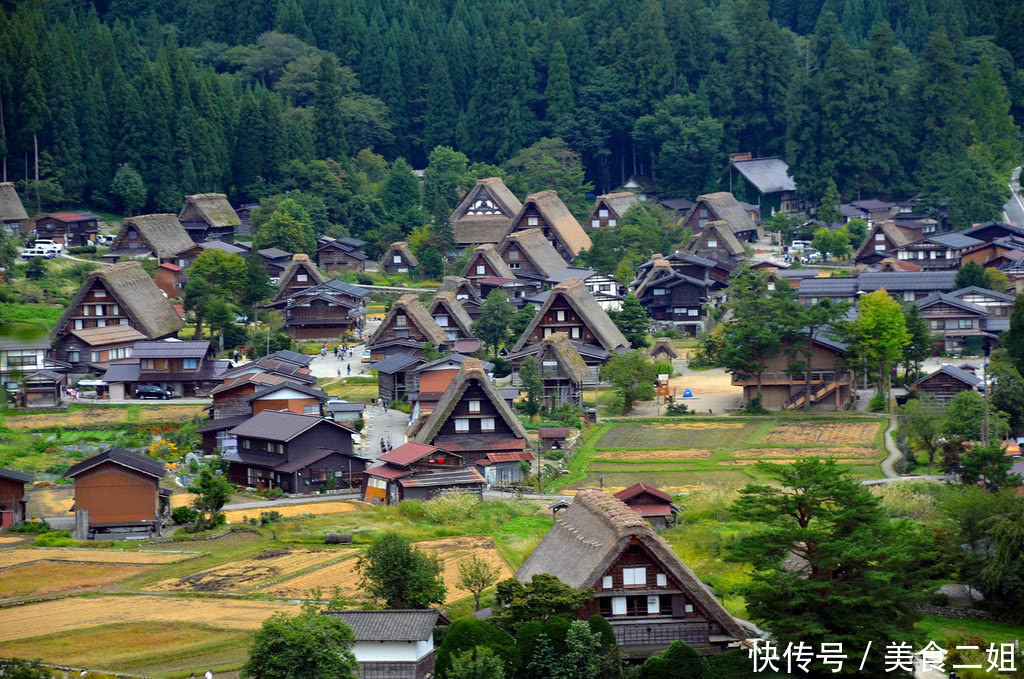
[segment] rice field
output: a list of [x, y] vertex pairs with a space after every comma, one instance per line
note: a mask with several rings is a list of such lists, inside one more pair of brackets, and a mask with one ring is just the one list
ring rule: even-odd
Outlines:
[[80, 563], [118, 564], [127, 565], [158, 565], [174, 563], [198, 557], [201, 553], [195, 552], [182, 553], [163, 551], [134, 551], [87, 548], [83, 549], [43, 548], [25, 548], [0, 551], [0, 569], [40, 561], [64, 561]]
[[152, 570], [154, 566], [127, 566], [120, 564], [43, 561], [0, 569], [0, 599], [35, 594], [45, 594], [87, 588], [100, 587], [120, 582]]
[[145, 590], [162, 592], [179, 591], [218, 592], [239, 592], [266, 584], [276, 579], [338, 559], [351, 550], [275, 550], [261, 553], [252, 557], [240, 560], [180, 577], [162, 581], [150, 586]]
[[230, 599], [189, 599], [155, 596], [115, 596], [68, 598], [5, 609], [0, 619], [0, 642], [62, 632], [80, 628], [113, 623], [152, 622], [161, 623], [198, 622], [229, 630], [253, 630], [258, 628], [266, 618], [278, 611], [294, 614], [299, 612], [299, 605], [287, 603]]
[[853, 444], [857, 443], [868, 444], [872, 443], [880, 425], [878, 421], [866, 421], [864, 422], [846, 422], [782, 423], [776, 424], [763, 439], [763, 443], [794, 444]]
[[140, 421], [145, 423], [154, 422], [178, 422], [182, 423], [190, 420], [194, 417], [203, 415], [204, 410], [204, 406], [200, 405], [184, 405], [180, 406], [147, 406], [141, 410]]
[[284, 504], [259, 508], [239, 510], [231, 510], [224, 513], [228, 523], [242, 523], [247, 519], [254, 518], [258, 519], [261, 512], [276, 511], [284, 517], [295, 517], [309, 514], [316, 515], [326, 515], [352, 512], [362, 510], [364, 506], [350, 501], [342, 500], [303, 503], [295, 504]]
[[627, 449], [644, 450], [656, 448], [681, 449], [730, 447], [738, 445], [752, 433], [757, 424], [752, 422], [704, 422], [694, 421], [689, 422], [634, 425], [630, 424], [617, 424], [606, 433], [596, 444], [597, 449]]
[[71, 412], [57, 413], [46, 413], [12, 416], [6, 417], [4, 421], [5, 427], [15, 430], [80, 426], [103, 426], [126, 423], [129, 411], [125, 408], [109, 407], [97, 407], [93, 408], [82, 408]]

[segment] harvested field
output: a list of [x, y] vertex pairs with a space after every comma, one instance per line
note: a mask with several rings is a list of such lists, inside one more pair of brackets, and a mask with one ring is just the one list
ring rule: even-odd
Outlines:
[[95, 563], [89, 564], [47, 561], [43, 561], [0, 570], [0, 599], [33, 594], [43, 594], [83, 588], [98, 587], [116, 583], [150, 571], [153, 567]]
[[758, 424], [753, 422], [683, 422], [667, 424], [617, 425], [611, 428], [596, 444], [596, 449], [624, 449], [647, 450], [654, 448], [682, 449], [700, 449], [737, 446], [741, 444]]
[[866, 421], [864, 422], [842, 422], [784, 423], [776, 424], [764, 438], [763, 443], [790, 444], [872, 444], [880, 425], [879, 421]]
[[0, 641], [19, 639], [112, 623], [139, 622], [194, 622], [198, 620], [216, 627], [235, 630], [256, 630], [267, 617], [278, 611], [294, 614], [299, 613], [299, 606], [280, 602], [273, 602], [215, 599], [186, 599], [152, 596], [94, 596], [79, 598], [69, 598], [6, 609], [0, 619]]
[[783, 457], [791, 457], [795, 455], [801, 457], [831, 457], [870, 458], [875, 456], [879, 453], [872, 447], [860, 446], [846, 446], [842, 447], [819, 448], [815, 447], [803, 448], [765, 448], [737, 450], [731, 454], [737, 458], [760, 458]]
[[147, 406], [141, 410], [140, 422], [185, 422], [196, 416], [201, 416], [204, 411], [204, 406], [200, 405], [189, 405], [185, 406]]
[[[458, 562], [475, 555], [502, 569], [499, 580], [511, 577], [512, 572], [500, 557], [490, 537], [458, 537], [414, 543], [417, 548], [436, 553], [443, 563], [444, 580], [448, 588], [447, 600], [451, 602], [471, 594], [456, 587]], [[264, 589], [265, 593], [288, 598], [305, 598], [311, 589], [318, 587], [327, 595], [335, 586], [339, 587], [342, 595], [348, 598], [362, 598], [362, 590], [358, 587], [359, 575], [355, 569], [356, 559], [352, 558], [306, 573]]]
[[[773, 459], [755, 460], [729, 460], [718, 463], [725, 466], [751, 466], [760, 462], [764, 462], [774, 464], [791, 464], [797, 462], [797, 459], [789, 458], [788, 459], [782, 458], [778, 459], [772, 458]], [[834, 461], [839, 464], [859, 464], [864, 461], [861, 459], [840, 459], [838, 458]]]
[[20, 535], [13, 535], [9, 536], [0, 536], [0, 547], [16, 545], [22, 542], [26, 541], [27, 537]]
[[595, 460], [632, 460], [636, 461], [657, 460], [676, 460], [703, 459], [712, 457], [713, 451], [709, 450], [689, 449], [682, 450], [647, 450], [605, 451], [599, 452]]
[[29, 548], [0, 551], [0, 569], [38, 561], [67, 561], [81, 563], [96, 563], [142, 565], [168, 564], [182, 561], [200, 556], [199, 552], [193, 553], [185, 553], [115, 550], [94, 548], [76, 549], [62, 549]]
[[225, 515], [228, 523], [241, 523], [246, 518], [258, 518], [261, 512], [277, 511], [284, 517], [293, 517], [309, 514], [320, 515], [338, 514], [362, 510], [363, 506], [350, 501], [340, 500], [315, 502], [296, 504], [284, 504], [259, 508], [226, 511]]
[[73, 412], [61, 413], [44, 413], [6, 417], [4, 423], [5, 427], [18, 430], [25, 429], [99, 425], [99, 426], [123, 423], [127, 418], [128, 410], [123, 408], [107, 407], [81, 408]]
[[244, 547], [258, 542], [260, 538], [258, 533], [243, 529], [241, 530], [234, 530], [214, 539], [177, 541], [153, 545], [148, 549], [158, 551], [212, 552], [216, 552]]
[[150, 591], [236, 592], [264, 584], [290, 573], [294, 573], [342, 557], [346, 551], [280, 550], [265, 553], [181, 577], [162, 581], [146, 588]]
[[634, 472], [616, 471], [592, 473], [580, 482], [572, 484], [569, 488], [558, 491], [571, 494], [576, 490], [586, 488], [599, 488], [603, 479], [603, 487], [606, 492], [615, 493], [640, 481], [655, 486], [668, 493], [694, 492], [725, 488], [739, 488], [754, 480], [745, 473], [735, 469], [714, 469], [697, 471], [638, 471]]
[[172, 495], [170, 500], [172, 509], [184, 506], [191, 506], [193, 501], [197, 496], [191, 493], [177, 493]]

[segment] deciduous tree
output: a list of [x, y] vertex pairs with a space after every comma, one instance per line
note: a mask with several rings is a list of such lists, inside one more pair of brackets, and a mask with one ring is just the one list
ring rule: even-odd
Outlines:
[[854, 327], [857, 348], [867, 360], [878, 368], [879, 373], [878, 392], [887, 395], [889, 369], [902, 355], [904, 348], [910, 341], [902, 311], [899, 304], [883, 289], [863, 295], [858, 302], [859, 315]]
[[482, 592], [493, 585], [497, 580], [501, 570], [475, 554], [468, 559], [463, 560], [458, 563], [458, 578], [455, 586], [472, 593], [474, 600], [475, 611], [480, 611], [480, 599]]
[[475, 336], [485, 342], [492, 351], [492, 355], [497, 356], [497, 352], [500, 347], [509, 337], [509, 328], [515, 313], [512, 306], [508, 302], [505, 294], [498, 289], [494, 289], [488, 295], [484, 302], [479, 319], [473, 323], [472, 329]]
[[115, 174], [109, 190], [121, 200], [121, 205], [127, 215], [131, 216], [146, 203], [146, 189], [141, 176], [132, 166], [126, 163], [121, 165]]
[[563, 583], [555, 576], [548, 574], [535, 574], [527, 584], [511, 578], [498, 583], [495, 599], [493, 619], [495, 624], [512, 634], [516, 633], [522, 625], [532, 621], [545, 622], [555, 616], [569, 616], [574, 617], [583, 605], [593, 597], [593, 589], [577, 590]]
[[527, 399], [524, 404], [524, 412], [532, 418], [536, 416], [543, 402], [544, 394], [544, 383], [535, 357], [531, 355], [526, 357], [522, 362], [519, 373], [522, 384], [527, 393]]
[[253, 636], [246, 662], [241, 671], [243, 679], [306, 679], [313, 677], [328, 679], [356, 679], [359, 675], [359, 667], [353, 652], [355, 637], [350, 627], [339, 617], [321, 614], [311, 606], [293, 617], [279, 612], [267, 619]]
[[943, 433], [944, 408], [929, 393], [922, 393], [918, 398], [909, 400], [901, 409], [900, 418], [901, 429], [905, 432], [908, 443], [914, 448], [922, 450], [927, 454], [929, 466], [934, 464], [936, 453], [940, 450]]
[[442, 567], [436, 556], [413, 547], [407, 538], [395, 533], [387, 533], [373, 542], [358, 559], [356, 569], [360, 574], [360, 587], [372, 598], [379, 601], [386, 609], [408, 609], [427, 608], [434, 604], [444, 604], [446, 587], [441, 575]]
[[601, 377], [610, 381], [623, 402], [623, 414], [629, 414], [632, 410], [635, 402], [652, 399], [655, 393], [654, 382], [657, 376], [655, 367], [650, 361], [644, 351], [636, 349], [625, 353], [614, 355], [600, 370]]

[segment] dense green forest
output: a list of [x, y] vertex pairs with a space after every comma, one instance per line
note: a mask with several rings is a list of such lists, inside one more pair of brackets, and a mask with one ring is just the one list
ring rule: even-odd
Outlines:
[[[436, 146], [449, 146], [469, 158], [469, 178], [495, 172], [519, 176], [518, 192], [559, 187], [577, 212], [584, 207], [583, 192], [612, 190], [632, 173], [655, 177], [663, 196], [690, 196], [727, 186], [727, 158], [732, 151], [785, 157], [803, 195], [813, 204], [835, 186], [841, 198], [923, 196], [949, 204], [955, 226], [996, 216], [1005, 194], [1006, 173], [1020, 161], [1020, 124], [1024, 119], [1024, 4], [1014, 0], [774, 0], [478, 0], [38, 0], [0, 3], [0, 148], [5, 176], [26, 190], [26, 206], [82, 205], [121, 211], [132, 194], [114, 175], [125, 163], [140, 173], [145, 193], [136, 207], [148, 211], [176, 211], [187, 193], [224, 190], [237, 203], [297, 190], [318, 197], [308, 205], [322, 221], [359, 234], [391, 223], [404, 233], [451, 208], [456, 193], [423, 198], [419, 212], [381, 210], [378, 189], [398, 157], [421, 169]], [[571, 186], [545, 186], [545, 179], [568, 172]], [[533, 172], [524, 173], [523, 149], [533, 148]]]

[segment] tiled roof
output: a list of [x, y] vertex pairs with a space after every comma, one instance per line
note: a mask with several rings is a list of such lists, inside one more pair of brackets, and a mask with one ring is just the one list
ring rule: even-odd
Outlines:
[[735, 168], [762, 193], [766, 194], [796, 190], [795, 182], [789, 174], [787, 164], [781, 158], [771, 157], [737, 161], [732, 162]]
[[467, 467], [417, 471], [410, 475], [401, 477], [397, 483], [404, 487], [429, 487], [467, 485], [473, 485], [482, 486], [487, 482], [474, 467]]
[[356, 641], [379, 641], [383, 642], [404, 641], [425, 641], [430, 639], [439, 617], [438, 611], [431, 609], [421, 610], [363, 610], [325, 611], [324, 614], [341, 619], [352, 629]]
[[192, 340], [190, 341], [141, 341], [136, 343], [133, 349], [132, 358], [138, 359], [161, 358], [203, 358], [209, 351], [210, 345], [209, 341]]
[[276, 441], [289, 441], [310, 428], [326, 423], [327, 427], [336, 427], [347, 432], [351, 433], [349, 429], [329, 419], [311, 415], [306, 415], [283, 411], [264, 410], [231, 430], [230, 434]]
[[423, 361], [421, 359], [411, 355], [398, 353], [387, 356], [385, 358], [370, 365], [370, 368], [384, 374], [391, 374], [408, 369]]
[[397, 447], [378, 457], [379, 461], [390, 463], [401, 466], [407, 466], [417, 461], [433, 454], [440, 450], [435, 446], [410, 441]]
[[5, 468], [0, 468], [0, 478], [22, 483], [30, 483], [34, 480], [32, 476], [18, 471]]
[[162, 478], [166, 472], [163, 462], [138, 455], [123, 448], [115, 447], [72, 466], [63, 474], [68, 478], [72, 478], [107, 461], [158, 478]]
[[916, 381], [912, 386], [916, 386], [924, 382], [941, 373], [948, 375], [972, 387], [975, 387], [982, 383], [982, 379], [971, 373], [952, 365], [943, 365], [940, 369]]
[[658, 488], [639, 482], [613, 495], [624, 502], [641, 494], [646, 493], [670, 503], [672, 502], [671, 496]]

